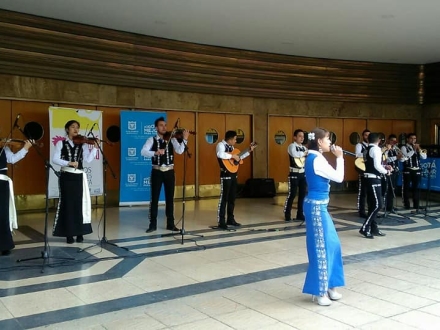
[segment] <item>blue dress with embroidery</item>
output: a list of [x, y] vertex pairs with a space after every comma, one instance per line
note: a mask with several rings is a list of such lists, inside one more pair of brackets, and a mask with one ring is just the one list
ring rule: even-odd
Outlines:
[[345, 284], [340, 240], [338, 236], [332, 219], [328, 211], [329, 194], [330, 188], [329, 179], [320, 176], [315, 173], [314, 166], [314, 160], [318, 155], [312, 153], [307, 156], [305, 164], [305, 171], [308, 188], [308, 194], [304, 202], [304, 211], [306, 227], [306, 243], [309, 262], [308, 269], [303, 289], [303, 293], [321, 296], [327, 293], [328, 289], [341, 286]]

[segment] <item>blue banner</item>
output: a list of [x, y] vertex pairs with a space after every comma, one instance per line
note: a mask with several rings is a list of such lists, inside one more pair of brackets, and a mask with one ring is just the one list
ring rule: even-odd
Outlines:
[[436, 169], [437, 167], [440, 163], [440, 159], [438, 158], [428, 158], [425, 160], [421, 160], [422, 176], [420, 186], [421, 189], [427, 189], [428, 187], [428, 179], [430, 176], [430, 190], [435, 191], [440, 191], [440, 177], [437, 177]]
[[[440, 158], [428, 158], [424, 160], [421, 158], [420, 162], [422, 170], [421, 177], [421, 181], [419, 187], [422, 189], [428, 189], [428, 178], [430, 178], [429, 183], [431, 191], [440, 191], [440, 176], [437, 176], [436, 170], [440, 162]], [[398, 183], [397, 181], [398, 186], [402, 186], [402, 175], [400, 174], [398, 178]], [[402, 172], [403, 167], [403, 163], [399, 163], [399, 167]]]
[[[119, 205], [123, 206], [140, 205], [149, 204], [151, 195], [150, 179], [152, 166], [151, 163], [151, 158], [146, 158], [141, 155], [141, 150], [147, 139], [152, 136], [156, 136], [156, 130], [154, 125], [154, 121], [161, 116], [166, 119], [166, 113], [124, 110], [120, 112], [121, 142], [121, 163], [120, 186], [120, 194]], [[159, 199], [162, 203], [165, 200], [163, 188]]]

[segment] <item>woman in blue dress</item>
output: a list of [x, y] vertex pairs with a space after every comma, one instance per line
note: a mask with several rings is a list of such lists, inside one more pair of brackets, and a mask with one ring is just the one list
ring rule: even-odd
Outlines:
[[[313, 294], [313, 299], [316, 297], [319, 305], [328, 306], [335, 300], [342, 299], [342, 295], [335, 290], [336, 287], [345, 286], [342, 256], [340, 242], [332, 219], [327, 209], [329, 200], [330, 180], [341, 183], [344, 177], [344, 165], [343, 152], [340, 147], [331, 145], [328, 131], [322, 128], [316, 128], [308, 135], [309, 145], [309, 152], [305, 164], [305, 172], [308, 188], [308, 194], [304, 201], [304, 211], [306, 227], [306, 241], [309, 265], [302, 293]], [[336, 157], [336, 170], [331, 166], [323, 155], [324, 152], [332, 152]]]

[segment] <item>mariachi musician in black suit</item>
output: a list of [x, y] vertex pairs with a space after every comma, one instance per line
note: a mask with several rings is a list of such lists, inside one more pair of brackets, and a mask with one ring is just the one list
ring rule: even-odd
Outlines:
[[411, 133], [407, 135], [407, 144], [401, 147], [401, 150], [406, 159], [404, 163], [402, 183], [403, 199], [404, 206], [406, 209], [410, 209], [409, 195], [410, 187], [411, 186], [413, 201], [413, 209], [419, 209], [419, 202], [420, 198], [418, 188], [420, 183], [421, 177], [421, 172], [420, 159], [426, 159], [427, 157], [426, 151], [421, 149], [419, 144], [417, 144], [417, 138], [415, 133]]
[[308, 151], [306, 147], [302, 145], [304, 141], [304, 131], [300, 129], [294, 130], [294, 139], [295, 141], [288, 146], [288, 151], [290, 166], [288, 180], [288, 194], [284, 206], [284, 215], [285, 221], [291, 221], [291, 208], [298, 188], [298, 198], [296, 219], [303, 221], [305, 220], [303, 212], [303, 203], [306, 192], [306, 182], [304, 170], [304, 158], [307, 154]]

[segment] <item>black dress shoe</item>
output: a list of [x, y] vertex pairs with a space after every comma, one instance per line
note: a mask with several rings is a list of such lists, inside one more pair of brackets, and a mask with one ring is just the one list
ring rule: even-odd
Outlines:
[[227, 225], [233, 226], [237, 226], [235, 227], [241, 226], [241, 224], [236, 222], [235, 220], [230, 220], [232, 221], [227, 221]]
[[371, 233], [371, 232], [364, 231], [361, 229], [360, 228], [359, 233], [362, 235], [366, 238], [371, 239], [375, 238], [374, 237]]
[[223, 223], [224, 224], [220, 224], [219, 222], [218, 227], [218, 229], [228, 230], [229, 229], [227, 225]]
[[290, 218], [285, 218], [285, 222], [290, 222], [293, 220]]
[[78, 235], [76, 239], [76, 242], [81, 243], [84, 241], [83, 235]]
[[296, 221], [305, 221], [305, 217], [303, 216], [297, 216], [296, 219]]
[[66, 243], [69, 244], [73, 244], [74, 243], [74, 239], [73, 236], [70, 236], [66, 238]]
[[375, 236], [385, 236], [387, 235], [379, 230], [372, 232], [372, 235]]
[[175, 231], [179, 231], [181, 230], [174, 225], [170, 226], [167, 225], [166, 229], [168, 230]]
[[367, 219], [368, 215], [365, 213], [359, 213], [359, 216], [362, 218]]
[[3, 250], [1, 253], [2, 256], [6, 256], [11, 254], [11, 250]]
[[158, 229], [155, 227], [149, 227], [146, 231], [146, 233], [150, 233], [155, 231]]

